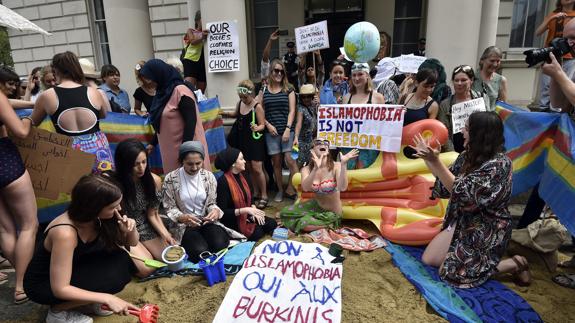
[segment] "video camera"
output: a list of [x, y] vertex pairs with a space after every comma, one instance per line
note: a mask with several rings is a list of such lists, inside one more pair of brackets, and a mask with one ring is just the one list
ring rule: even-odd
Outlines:
[[541, 62], [545, 61], [550, 64], [549, 53], [553, 53], [557, 59], [570, 52], [571, 52], [571, 48], [566, 38], [555, 38], [550, 42], [550, 47], [529, 50], [522, 52], [526, 56], [525, 61], [528, 65], [529, 68]]

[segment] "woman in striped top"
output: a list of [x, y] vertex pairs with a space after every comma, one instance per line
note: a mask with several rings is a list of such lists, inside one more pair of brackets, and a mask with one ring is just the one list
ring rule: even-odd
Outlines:
[[285, 191], [287, 197], [295, 199], [296, 195], [296, 191], [291, 182], [292, 176], [298, 171], [296, 163], [289, 154], [292, 148], [294, 137], [292, 130], [294, 124], [296, 99], [293, 87], [288, 83], [284, 64], [279, 60], [276, 59], [271, 62], [271, 72], [268, 77], [268, 86], [264, 88], [260, 95], [260, 101], [264, 107], [265, 115], [265, 124], [267, 131], [265, 136], [268, 153], [271, 157], [273, 166], [275, 179], [278, 190], [278, 192], [274, 200], [280, 203], [283, 199], [284, 191], [282, 183], [282, 154], [290, 171], [288, 185]]

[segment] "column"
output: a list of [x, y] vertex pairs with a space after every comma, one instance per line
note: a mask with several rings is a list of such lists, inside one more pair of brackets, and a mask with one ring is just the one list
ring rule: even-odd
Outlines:
[[[207, 86], [206, 93], [210, 97], [218, 96], [221, 106], [228, 109], [233, 109], [239, 99], [236, 92], [236, 85], [242, 80], [249, 79], [249, 65], [248, 58], [246, 18], [245, 5], [245, 1], [241, 0], [221, 0], [217, 1], [209, 0], [201, 0], [200, 4], [203, 26], [205, 29], [206, 23], [218, 21], [232, 20], [237, 22], [237, 26], [240, 46], [240, 71], [234, 72], [207, 73]], [[206, 69], [208, 62], [208, 51], [204, 46], [204, 54], [206, 61]]]
[[481, 16], [481, 19], [479, 36], [477, 57], [480, 58], [485, 48], [496, 44], [497, 27], [498, 21], [499, 10], [500, 0], [483, 0]]
[[477, 66], [478, 62], [477, 52], [481, 18], [482, 2], [475, 0], [429, 0], [428, 3], [426, 37], [427, 41], [426, 50], [427, 57], [439, 59], [445, 68], [448, 79], [448, 82], [454, 67], [458, 65], [465, 64], [472, 66]]
[[196, 10], [200, 10], [200, 0], [188, 0], [187, 2], [188, 22], [188, 26], [192, 28], [195, 26], [195, 20], [194, 22]]
[[121, 74], [121, 80], [120, 87], [124, 89], [128, 92], [131, 102], [132, 108], [134, 104], [132, 94], [138, 86], [134, 76], [134, 68], [136, 63], [140, 60], [146, 60], [154, 57], [148, 2], [139, 0], [126, 0], [120, 1], [108, 0], [104, 0], [104, 6], [107, 30], [111, 59], [113, 63], [119, 70]]

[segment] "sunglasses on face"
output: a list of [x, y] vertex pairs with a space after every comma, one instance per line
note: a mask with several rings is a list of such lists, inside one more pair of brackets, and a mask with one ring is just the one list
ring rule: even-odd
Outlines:
[[313, 145], [314, 143], [314, 146], [324, 145], [329, 147], [330, 143], [328, 140], [319, 139], [315, 139], [317, 140], [314, 140]]
[[273, 73], [277, 74], [282, 75], [284, 74], [284, 70], [283, 69], [279, 69], [275, 68], [273, 69]]
[[311, 99], [315, 96], [313, 95], [301, 95], [300, 93], [300, 98], [303, 99]]

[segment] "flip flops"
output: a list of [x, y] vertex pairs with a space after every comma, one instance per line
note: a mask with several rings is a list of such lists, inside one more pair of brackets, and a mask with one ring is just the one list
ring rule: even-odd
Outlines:
[[564, 268], [575, 268], [575, 256], [570, 259], [570, 260], [559, 263], [558, 266]]
[[261, 198], [263, 199], [259, 199], [256, 205], [257, 208], [260, 209], [265, 209], [267, 207], [268, 203], [269, 202], [267, 198], [265, 199]]
[[20, 290], [16, 290], [14, 294], [14, 304], [18, 305], [26, 303], [29, 299], [25, 293], [25, 292]]
[[552, 278], [553, 282], [554, 282], [564, 287], [575, 289], [575, 274], [558, 274]]

